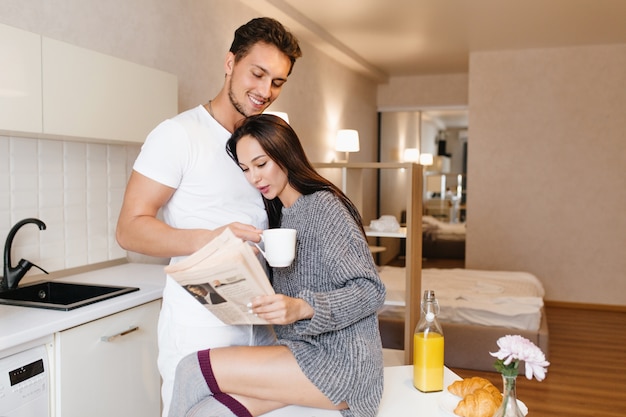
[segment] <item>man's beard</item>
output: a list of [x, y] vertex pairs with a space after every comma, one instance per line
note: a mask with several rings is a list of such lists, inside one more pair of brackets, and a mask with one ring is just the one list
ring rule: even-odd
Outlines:
[[233, 91], [232, 86], [232, 77], [228, 85], [228, 96], [231, 103], [238, 113], [245, 117], [249, 117], [253, 114], [247, 114], [243, 106], [240, 102], [238, 102]]
[[[231, 103], [238, 113], [245, 117], [248, 117], [253, 115], [257, 113], [247, 114], [246, 112], [243, 105], [239, 102], [237, 100], [233, 91], [232, 84], [232, 77], [231, 77], [228, 83], [228, 96]], [[264, 107], [267, 108], [267, 106]]]

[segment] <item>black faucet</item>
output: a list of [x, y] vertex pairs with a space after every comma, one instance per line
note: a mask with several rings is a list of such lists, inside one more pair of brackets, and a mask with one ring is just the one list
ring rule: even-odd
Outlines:
[[12, 227], [7, 237], [4, 249], [4, 276], [0, 278], [0, 292], [12, 289], [17, 288], [19, 282], [25, 275], [30, 268], [34, 266], [47, 274], [48, 272], [36, 265], [22, 258], [14, 268], [11, 263], [11, 248], [14, 237], [18, 230], [23, 226], [30, 223], [36, 224], [40, 230], [46, 230], [46, 224], [37, 218], [28, 218], [20, 221]]

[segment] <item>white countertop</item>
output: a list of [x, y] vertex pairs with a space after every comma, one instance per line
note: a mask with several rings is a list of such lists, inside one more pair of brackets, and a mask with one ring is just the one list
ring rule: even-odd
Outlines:
[[56, 279], [56, 281], [108, 285], [137, 287], [141, 290], [68, 311], [62, 311], [29, 307], [23, 307], [0, 305], [0, 358], [6, 355], [2, 351], [11, 351], [17, 347], [48, 336], [56, 332], [64, 330], [161, 298], [165, 280], [164, 265], [150, 264], [129, 263]]

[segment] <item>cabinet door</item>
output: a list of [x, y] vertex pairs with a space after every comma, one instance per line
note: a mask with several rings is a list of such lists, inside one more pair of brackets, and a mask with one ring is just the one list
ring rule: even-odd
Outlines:
[[41, 39], [39, 35], [4, 25], [0, 24], [0, 55], [2, 62], [0, 69], [0, 130], [36, 133], [42, 133], [42, 93], [41, 70]]
[[160, 394], [160, 378], [157, 367], [157, 323], [161, 300], [146, 304], [58, 333], [55, 340], [56, 358], [56, 366], [55, 389], [57, 417], [105, 417], [118, 416], [151, 417], [159, 416], [161, 411]]
[[43, 91], [43, 130], [45, 134], [130, 142], [143, 142], [150, 131], [159, 123], [177, 113], [177, 77], [168, 73], [52, 39], [43, 36], [42, 41]]

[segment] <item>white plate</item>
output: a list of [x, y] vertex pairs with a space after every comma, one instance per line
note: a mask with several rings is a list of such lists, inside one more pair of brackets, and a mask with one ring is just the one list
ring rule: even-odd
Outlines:
[[[461, 399], [460, 397], [454, 395], [447, 391], [444, 391], [440, 399], [439, 403], [439, 407], [442, 412], [441, 415], [451, 417], [460, 417], [454, 414], [454, 410], [458, 404]], [[524, 403], [518, 399], [517, 402], [520, 409], [525, 417], [528, 413], [528, 409]]]

